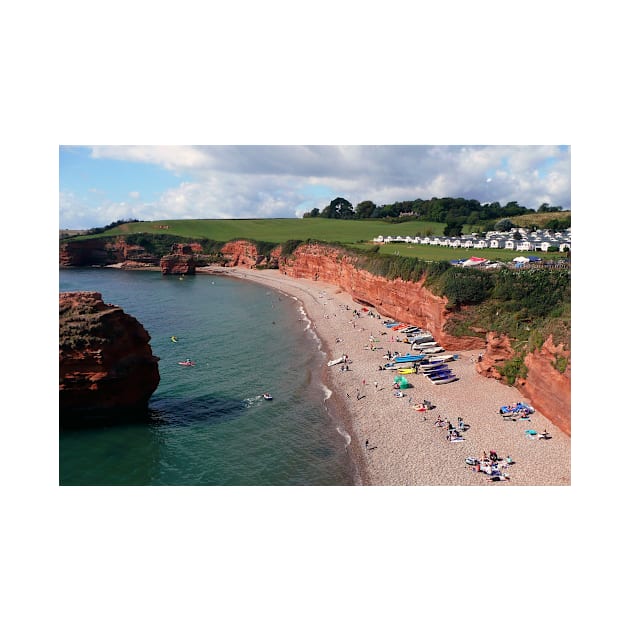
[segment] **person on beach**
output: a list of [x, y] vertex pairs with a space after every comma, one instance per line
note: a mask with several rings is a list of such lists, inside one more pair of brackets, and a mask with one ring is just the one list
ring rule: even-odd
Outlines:
[[366, 452], [368, 449], [369, 441], [370, 440], [366, 439], [365, 444]]
[[376, 381], [374, 382], [375, 390], [378, 389], [378, 382]]

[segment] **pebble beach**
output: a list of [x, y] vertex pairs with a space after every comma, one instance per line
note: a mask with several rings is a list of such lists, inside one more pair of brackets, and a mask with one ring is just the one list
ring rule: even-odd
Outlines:
[[[395, 397], [394, 380], [397, 371], [379, 370], [387, 361], [387, 352], [406, 354], [411, 347], [384, 326], [386, 317], [355, 302], [350, 295], [336, 286], [312, 280], [291, 278], [276, 270], [251, 270], [239, 268], [207, 267], [197, 271], [220, 274], [259, 283], [299, 299], [329, 361], [347, 354], [349, 369], [341, 371], [341, 365], [323, 366], [323, 380], [333, 393], [327, 402], [334, 416], [340, 418], [349, 437], [348, 448], [358, 467], [361, 485], [382, 486], [477, 486], [481, 485], [558, 486], [571, 484], [571, 439], [537, 410], [526, 420], [505, 420], [499, 413], [499, 407], [519, 401], [531, 404], [517, 389], [477, 374], [475, 366], [479, 352], [445, 348], [445, 353], [458, 355], [456, 360], [448, 363], [457, 378], [453, 383], [434, 385], [422, 374], [404, 375], [410, 386], [401, 398]], [[466, 457], [482, 458], [494, 450], [500, 459], [505, 478], [498, 480], [466, 463]], [[457, 425], [457, 419], [462, 418], [467, 428], [461, 432], [463, 441], [451, 442], [447, 440], [447, 427], [434, 425], [439, 418]], [[526, 430], [549, 433], [551, 437], [546, 440], [528, 437]], [[425, 412], [416, 411], [412, 406], [430, 400], [433, 408]]]

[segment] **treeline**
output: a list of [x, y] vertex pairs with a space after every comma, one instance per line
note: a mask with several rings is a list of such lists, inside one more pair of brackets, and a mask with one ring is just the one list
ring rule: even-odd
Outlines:
[[99, 234], [116, 227], [124, 224], [142, 222], [137, 219], [120, 219], [102, 227], [97, 227], [88, 229], [85, 233], [91, 235], [95, 234]]
[[499, 202], [481, 204], [478, 200], [447, 197], [427, 200], [417, 199], [413, 201], [404, 201], [381, 205], [377, 205], [369, 200], [360, 202], [355, 208], [347, 199], [338, 197], [322, 210], [315, 208], [303, 214], [303, 218], [358, 219], [373, 219], [390, 220], [394, 222], [417, 220], [445, 223], [449, 226], [471, 225], [480, 227], [479, 231], [487, 231], [493, 229], [497, 220], [535, 212], [546, 213], [561, 211], [562, 207], [543, 203], [537, 210], [523, 206], [513, 200], [502, 206]]

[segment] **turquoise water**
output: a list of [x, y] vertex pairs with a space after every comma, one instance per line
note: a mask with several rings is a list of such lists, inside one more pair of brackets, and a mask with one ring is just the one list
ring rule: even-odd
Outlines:
[[[290, 297], [255, 284], [219, 276], [201, 275], [185, 277], [163, 276], [156, 272], [128, 272], [110, 269], [60, 270], [60, 291], [85, 290], [100, 291], [105, 302], [118, 305], [141, 322], [151, 336], [152, 353], [159, 357], [160, 384], [149, 402], [150, 421], [122, 426], [60, 431], [59, 469], [60, 485], [352, 485], [356, 473], [346, 450], [347, 434], [324, 406], [328, 391], [321, 381], [322, 352], [299, 303]], [[188, 357], [197, 363], [193, 368], [177, 365]], [[268, 390], [275, 398], [266, 402], [261, 395]]]

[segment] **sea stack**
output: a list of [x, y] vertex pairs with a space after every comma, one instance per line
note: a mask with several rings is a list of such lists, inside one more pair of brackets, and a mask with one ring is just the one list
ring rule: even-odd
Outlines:
[[119, 420], [130, 417], [136, 419], [147, 410], [148, 400], [159, 384], [158, 357], [154, 356], [149, 342], [150, 336], [141, 323], [117, 306], [103, 303], [101, 293], [81, 291], [60, 293], [59, 300], [60, 334], [59, 356], [60, 424], [92, 424], [94, 420], [104, 419]]

